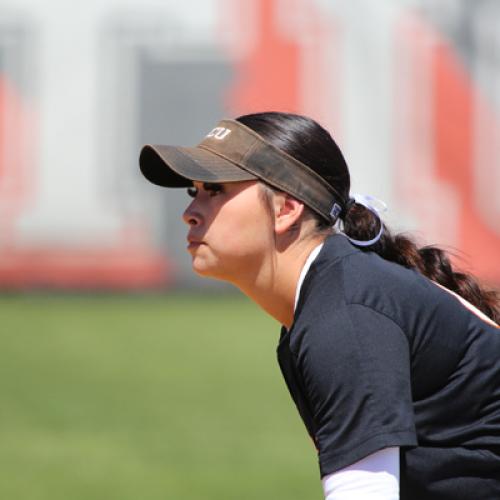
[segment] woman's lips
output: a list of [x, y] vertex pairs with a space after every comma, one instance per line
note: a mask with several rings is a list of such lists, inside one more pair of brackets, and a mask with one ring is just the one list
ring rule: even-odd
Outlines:
[[197, 248], [203, 244], [204, 244], [203, 241], [199, 240], [193, 239], [188, 238], [188, 244], [187, 249], [189, 250]]

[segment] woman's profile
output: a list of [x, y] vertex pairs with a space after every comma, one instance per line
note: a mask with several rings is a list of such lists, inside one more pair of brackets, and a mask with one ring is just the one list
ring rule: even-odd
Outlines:
[[418, 247], [411, 237], [391, 233], [380, 218], [380, 203], [370, 197], [350, 194], [350, 174], [343, 155], [330, 134], [316, 122], [301, 115], [267, 112], [222, 121], [195, 147], [145, 145], [140, 154], [140, 168], [147, 179], [160, 186], [186, 188], [193, 199], [183, 214], [193, 270], [200, 275], [231, 282], [283, 325], [278, 345], [278, 361], [289, 391], [316, 446], [325, 497], [329, 500], [356, 499], [485, 499], [500, 498], [500, 307], [497, 293], [483, 288], [472, 276], [455, 271], [446, 253], [438, 247]]

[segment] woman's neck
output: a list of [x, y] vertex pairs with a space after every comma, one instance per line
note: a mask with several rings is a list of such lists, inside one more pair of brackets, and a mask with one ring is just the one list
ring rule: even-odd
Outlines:
[[252, 300], [280, 323], [289, 329], [293, 323], [295, 302], [295, 295], [300, 273], [311, 251], [323, 241], [323, 237], [316, 237], [290, 246], [283, 251], [274, 253], [264, 260], [263, 264], [252, 280], [245, 283], [235, 283], [236, 286]]

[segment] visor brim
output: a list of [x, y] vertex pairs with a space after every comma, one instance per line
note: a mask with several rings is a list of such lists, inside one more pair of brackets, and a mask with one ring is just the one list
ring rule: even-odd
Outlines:
[[257, 179], [257, 177], [228, 160], [207, 150], [195, 147], [190, 148], [160, 145], [147, 145], [142, 148], [139, 159], [140, 168], [142, 173], [150, 182], [163, 187], [190, 187], [193, 181], [212, 183], [237, 182]]

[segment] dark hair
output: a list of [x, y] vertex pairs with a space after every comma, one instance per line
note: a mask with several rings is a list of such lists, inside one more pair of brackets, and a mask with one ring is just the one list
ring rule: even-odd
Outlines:
[[[376, 235], [382, 222], [369, 210], [362, 205], [349, 203], [350, 177], [348, 168], [341, 151], [329, 133], [312, 119], [300, 115], [277, 112], [267, 112], [240, 116], [236, 120], [252, 129], [273, 145], [305, 164], [327, 181], [338, 194], [340, 203], [343, 208], [342, 218], [345, 234], [354, 239], [367, 241]], [[359, 247], [364, 251], [374, 251], [383, 258], [409, 268], [414, 268], [430, 279], [463, 297], [496, 322], [500, 322], [500, 301], [498, 292], [482, 288], [473, 276], [454, 270], [446, 251], [435, 246], [418, 247], [414, 239], [408, 235], [400, 234], [393, 235], [384, 223], [384, 231], [379, 241], [368, 247]], [[324, 231], [331, 226], [330, 222], [315, 214], [318, 230]]]

